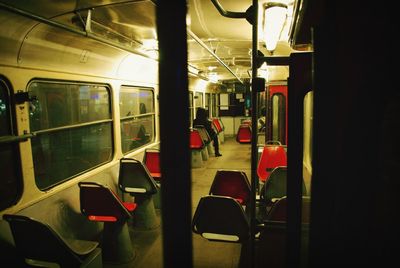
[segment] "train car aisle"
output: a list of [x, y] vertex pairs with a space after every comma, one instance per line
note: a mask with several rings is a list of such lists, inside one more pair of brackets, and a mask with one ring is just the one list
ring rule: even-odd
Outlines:
[[[192, 169], [192, 215], [194, 213], [201, 196], [208, 195], [211, 184], [218, 169], [231, 169], [244, 171], [250, 180], [250, 167], [251, 149], [249, 144], [241, 144], [237, 143], [234, 137], [228, 137], [223, 144], [220, 145], [221, 149], [222, 157], [211, 157], [205, 163], [204, 167]], [[228, 268], [235, 268], [239, 267], [241, 245], [235, 243], [213, 242], [209, 241], [202, 237], [193, 233], [193, 267], [202, 268], [210, 267], [215, 268], [221, 267]], [[130, 231], [134, 250], [136, 254], [135, 260], [131, 263], [124, 266], [118, 265], [118, 267], [140, 267], [146, 268], [151, 267], [163, 267], [161, 227], [151, 230], [139, 230], [131, 226]], [[156, 214], [160, 217], [159, 209]], [[105, 267], [117, 267], [108, 265]]]
[[[251, 149], [250, 144], [239, 144], [234, 137], [226, 137], [224, 142], [221, 146], [222, 157], [211, 157], [203, 168], [192, 169], [192, 215], [195, 211], [198, 203], [202, 196], [208, 195], [210, 188], [217, 170], [223, 169], [234, 170], [240, 170], [245, 172], [249, 179], [251, 174]], [[199, 235], [193, 234], [193, 267], [198, 268], [204, 268], [208, 267], [217, 268], [235, 268], [239, 267], [241, 245], [237, 243], [219, 242], [215, 242], [209, 241]]]

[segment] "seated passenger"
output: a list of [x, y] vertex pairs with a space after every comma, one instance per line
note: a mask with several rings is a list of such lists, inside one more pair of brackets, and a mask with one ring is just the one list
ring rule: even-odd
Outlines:
[[217, 157], [222, 156], [219, 151], [219, 145], [218, 136], [216, 132], [212, 127], [212, 122], [208, 118], [207, 111], [203, 108], [198, 108], [196, 113], [196, 117], [193, 122], [193, 126], [199, 125], [203, 125], [211, 138], [213, 140], [213, 144], [215, 152], [215, 156]]

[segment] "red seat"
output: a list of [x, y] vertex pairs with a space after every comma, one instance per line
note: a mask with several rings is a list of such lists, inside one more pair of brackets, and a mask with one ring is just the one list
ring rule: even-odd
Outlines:
[[190, 131], [190, 149], [197, 149], [199, 150], [204, 148], [204, 143], [199, 131], [197, 129], [193, 129], [193, 127]]
[[123, 202], [113, 190], [106, 186], [93, 182], [80, 182], [78, 183], [80, 190], [80, 205], [82, 214], [86, 216], [91, 221], [104, 222], [103, 227], [103, 231], [101, 244], [102, 254], [102, 258], [104, 262], [113, 263], [129, 263], [135, 256], [132, 246], [132, 242], [129, 233], [127, 221], [132, 218], [132, 210], [136, 212], [137, 204], [132, 202]]
[[251, 139], [252, 133], [250, 125], [246, 124], [241, 124], [239, 127], [236, 138], [237, 142], [242, 143], [251, 143]]
[[275, 167], [282, 166], [286, 166], [287, 164], [287, 159], [286, 152], [284, 146], [280, 145], [268, 145], [268, 144], [264, 146], [263, 151], [260, 158], [257, 169], [257, 173], [260, 180], [264, 182], [266, 181], [269, 175]]
[[132, 217], [131, 212], [136, 209], [136, 203], [128, 202], [124, 202], [118, 197], [116, 193], [109, 188], [100, 184], [93, 182], [79, 182], [80, 192], [80, 201], [81, 211], [83, 215], [87, 216], [90, 221], [112, 222], [116, 222], [118, 221], [123, 222]]
[[249, 119], [245, 119], [247, 120], [244, 120], [240, 123], [243, 124], [251, 126], [251, 120]]
[[199, 131], [200, 135], [202, 138], [205, 145], [206, 145], [210, 144], [212, 140], [211, 139], [207, 131], [203, 125], [196, 125], [195, 124], [194, 129], [197, 129]]
[[249, 181], [245, 172], [236, 170], [218, 170], [215, 176], [209, 192], [209, 195], [229, 196], [235, 199], [242, 205], [247, 205], [249, 201], [250, 197], [251, 187]]
[[154, 180], [159, 181], [161, 180], [161, 176], [160, 159], [160, 151], [157, 149], [151, 148], [153, 149], [146, 149], [144, 153], [144, 155], [143, 162], [149, 171]]
[[212, 121], [215, 127], [215, 128], [217, 131], [219, 133], [223, 131], [223, 129], [218, 118], [213, 118]]

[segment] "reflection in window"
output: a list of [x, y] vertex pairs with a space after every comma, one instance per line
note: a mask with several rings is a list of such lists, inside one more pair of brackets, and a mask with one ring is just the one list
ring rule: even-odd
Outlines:
[[36, 96], [37, 100], [30, 105], [30, 123], [31, 131], [35, 131], [37, 136], [31, 139], [36, 185], [43, 190], [58, 184], [94, 167], [111, 160], [112, 154], [112, 124], [110, 96], [109, 91], [105, 86], [74, 83], [68, 83], [41, 81], [30, 83], [28, 90], [31, 96]]
[[200, 107], [203, 107], [203, 93], [201, 92], [196, 92], [195, 95], [195, 107], [196, 105], [195, 112], [194, 111], [195, 115], [197, 113], [197, 109]]
[[[22, 177], [20, 171], [20, 164], [18, 143], [0, 143], [0, 169], [1, 173], [0, 180], [0, 210], [7, 208], [16, 203], [22, 192]], [[12, 123], [12, 119], [10, 111], [10, 106], [9, 91], [4, 81], [0, 80], [0, 138], [13, 135]]]
[[201, 92], [196, 92], [195, 95], [195, 106], [198, 107], [203, 107], [203, 93]]
[[154, 94], [152, 90], [144, 88], [128, 87], [122, 87], [120, 93], [121, 139], [121, 145], [123, 153], [126, 153], [145, 145], [153, 141], [155, 135], [154, 131], [155, 127], [154, 100]]
[[37, 96], [37, 101], [32, 102], [30, 106], [31, 126], [31, 131], [36, 131], [90, 122], [100, 120], [110, 119], [111, 117], [109, 98], [109, 94], [105, 86], [54, 83], [40, 82], [35, 82], [29, 85], [30, 96]]

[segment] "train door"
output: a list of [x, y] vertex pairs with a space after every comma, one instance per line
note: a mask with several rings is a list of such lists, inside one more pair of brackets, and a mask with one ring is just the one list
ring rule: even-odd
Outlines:
[[272, 140], [282, 142], [280, 143], [287, 146], [287, 126], [288, 122], [287, 117], [287, 85], [268, 85], [268, 97], [267, 102], [268, 104], [266, 120], [267, 120], [267, 140]]

